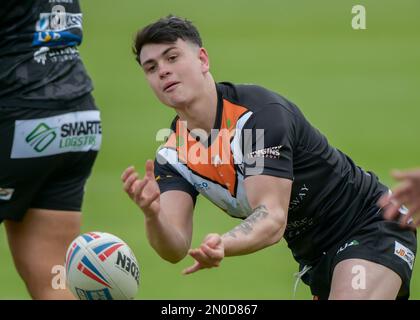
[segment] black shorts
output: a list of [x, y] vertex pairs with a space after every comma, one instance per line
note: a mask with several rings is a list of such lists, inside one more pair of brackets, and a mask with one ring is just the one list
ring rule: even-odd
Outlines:
[[84, 186], [90, 174], [101, 143], [101, 125], [99, 112], [95, 107], [92, 97], [81, 100], [78, 106], [63, 110], [52, 110], [25, 108], [0, 108], [0, 221], [7, 219], [18, 221], [22, 219], [27, 210], [31, 208], [71, 211], [80, 211], [84, 193]]
[[[334, 269], [339, 262], [349, 259], [364, 259], [384, 266], [392, 270], [400, 276], [402, 283], [397, 299], [408, 299], [410, 292], [410, 283], [417, 247], [416, 231], [408, 228], [401, 228], [397, 221], [389, 221], [383, 219], [381, 210], [376, 207], [372, 209], [377, 212], [359, 228], [350, 234], [341, 242], [326, 252], [324, 254], [317, 263], [313, 264], [311, 269], [306, 273], [302, 277], [303, 282], [310, 286], [312, 294], [317, 298], [323, 300], [328, 298], [330, 291], [332, 278]], [[300, 269], [302, 270], [304, 266], [301, 264]]]

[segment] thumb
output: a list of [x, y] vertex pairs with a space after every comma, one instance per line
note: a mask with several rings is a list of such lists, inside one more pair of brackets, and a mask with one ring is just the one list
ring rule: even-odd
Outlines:
[[221, 238], [219, 234], [210, 234], [208, 235], [207, 235], [204, 241], [204, 243], [208, 245], [210, 248], [214, 248], [218, 246], [221, 242]]
[[392, 170], [391, 174], [394, 179], [399, 180], [406, 178], [407, 174], [404, 172], [400, 170]]
[[154, 164], [152, 160], [147, 160], [146, 163], [145, 167], [146, 169], [146, 177], [150, 178], [154, 180], [155, 179], [154, 172]]

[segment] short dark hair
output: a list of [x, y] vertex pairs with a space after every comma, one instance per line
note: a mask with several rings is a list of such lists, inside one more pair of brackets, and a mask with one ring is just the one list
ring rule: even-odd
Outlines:
[[185, 41], [190, 41], [202, 48], [202, 40], [196, 27], [189, 20], [172, 15], [168, 15], [167, 17], [161, 18], [157, 21], [148, 25], [142, 29], [138, 31], [134, 39], [133, 52], [135, 55], [136, 60], [141, 66], [140, 58], [140, 54], [143, 46], [147, 44], [174, 43], [180, 38]]

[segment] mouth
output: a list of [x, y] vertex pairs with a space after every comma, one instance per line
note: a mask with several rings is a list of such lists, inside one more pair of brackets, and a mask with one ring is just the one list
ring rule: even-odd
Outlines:
[[180, 82], [170, 82], [166, 84], [163, 89], [164, 92], [168, 92], [170, 91], [177, 86]]

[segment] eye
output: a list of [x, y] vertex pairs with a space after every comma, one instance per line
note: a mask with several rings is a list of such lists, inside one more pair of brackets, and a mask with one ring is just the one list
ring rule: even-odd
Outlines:
[[155, 71], [156, 69], [156, 65], [152, 65], [148, 67], [147, 66], [146, 71], [149, 73], [151, 73]]
[[175, 55], [172, 55], [168, 57], [168, 61], [170, 62], [174, 62], [177, 58], [179, 56]]

